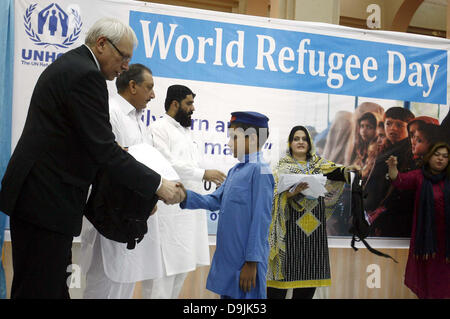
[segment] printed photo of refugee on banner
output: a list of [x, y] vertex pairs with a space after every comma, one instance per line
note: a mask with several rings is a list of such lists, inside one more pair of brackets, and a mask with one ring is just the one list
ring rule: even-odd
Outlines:
[[[257, 111], [269, 117], [269, 138], [261, 149], [272, 169], [287, 152], [289, 131], [298, 124], [308, 128], [318, 155], [337, 164], [347, 165], [358, 164], [362, 169], [362, 181], [368, 196], [364, 199], [366, 220], [371, 224], [370, 237], [409, 238], [411, 231], [413, 201], [410, 193], [391, 189], [387, 174], [386, 158], [392, 153], [399, 154], [399, 169], [404, 172], [418, 167], [428, 147], [443, 136], [440, 125], [449, 112], [448, 92], [448, 40], [404, 33], [363, 30], [336, 25], [247, 16], [134, 1], [104, 0], [80, 1], [77, 5], [69, 0], [15, 0], [15, 48], [12, 144], [13, 149], [21, 134], [33, 88], [41, 72], [61, 54], [84, 43], [85, 34], [100, 14], [124, 20], [134, 29], [138, 40], [131, 62], [144, 64], [153, 71], [155, 97], [147, 106], [143, 120], [148, 127], [165, 114], [164, 101], [168, 86], [176, 84], [186, 85], [196, 94], [191, 129], [203, 168], [220, 170], [226, 174], [236, 162], [228, 145], [228, 125], [233, 111]], [[327, 229], [329, 236], [348, 237], [351, 223], [351, 191], [348, 183], [338, 192], [327, 194]], [[207, 212], [209, 235], [216, 234], [219, 212]], [[214, 183], [204, 181], [202, 193], [207, 194], [217, 189]], [[111, 95], [117, 94], [114, 82], [110, 82], [108, 87]]]

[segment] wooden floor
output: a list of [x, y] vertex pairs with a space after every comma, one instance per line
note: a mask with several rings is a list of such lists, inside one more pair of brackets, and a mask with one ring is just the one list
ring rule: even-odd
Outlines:
[[[318, 289], [315, 298], [344, 299], [416, 299], [415, 295], [404, 285], [404, 272], [408, 253], [407, 249], [382, 249], [397, 260], [398, 264], [389, 259], [373, 255], [365, 249], [360, 249], [356, 252], [350, 248], [330, 248], [330, 255], [332, 279], [332, 286]], [[181, 299], [210, 299], [217, 298], [219, 296], [205, 289], [209, 267], [201, 267], [188, 275], [180, 295]], [[11, 242], [5, 242], [3, 249], [3, 263], [5, 270], [6, 276], [8, 299], [10, 290], [12, 277]], [[82, 283], [80, 288], [72, 288], [70, 292], [73, 299], [82, 298], [84, 283]], [[79, 251], [79, 244], [73, 243], [73, 263], [77, 262]], [[140, 286], [138, 282], [135, 289], [134, 298], [141, 298]], [[211, 257], [214, 252], [216, 246], [210, 246]], [[379, 274], [379, 280], [374, 280], [375, 274]]]

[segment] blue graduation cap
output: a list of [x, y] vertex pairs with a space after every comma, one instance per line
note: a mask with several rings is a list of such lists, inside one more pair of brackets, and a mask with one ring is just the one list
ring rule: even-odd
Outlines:
[[249, 111], [247, 112], [235, 112], [231, 113], [231, 116], [230, 125], [234, 123], [240, 123], [252, 125], [258, 127], [264, 128], [268, 128], [268, 124], [269, 118], [263, 114], [256, 112]]

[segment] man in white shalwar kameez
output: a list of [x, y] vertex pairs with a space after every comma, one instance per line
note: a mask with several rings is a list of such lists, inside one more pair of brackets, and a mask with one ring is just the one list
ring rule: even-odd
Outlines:
[[[178, 205], [168, 206], [161, 202], [158, 205], [158, 213], [163, 266], [165, 274], [162, 278], [153, 280], [153, 289], [147, 292], [153, 298], [177, 298], [180, 292], [188, 272], [195, 270], [199, 266], [206, 266], [210, 264], [207, 224], [207, 214], [205, 210], [182, 211]], [[179, 176], [185, 188], [203, 193], [203, 180], [211, 181], [219, 185], [225, 180], [226, 175], [217, 170], [199, 168], [199, 152], [191, 134], [191, 116], [194, 110], [194, 102], [195, 94], [187, 87], [180, 85], [173, 85], [168, 88], [165, 103], [166, 114], [151, 125], [150, 130], [152, 134], [154, 145], [168, 160]]]
[[[86, 287], [84, 293], [84, 299], [100, 298], [105, 299], [129, 299], [133, 297], [135, 283], [142, 281], [142, 287], [146, 289], [146, 285], [152, 285], [151, 279], [163, 276], [163, 271], [161, 259], [160, 238], [158, 222], [158, 214], [152, 214], [147, 221], [148, 230], [143, 239], [131, 250], [126, 248], [127, 244], [113, 241], [106, 238], [96, 231], [94, 227], [85, 218], [81, 238], [82, 269], [87, 270], [86, 277]], [[143, 111], [149, 101], [155, 97], [153, 89], [154, 83], [151, 70], [140, 64], [130, 65], [128, 72], [124, 72], [117, 78], [116, 83], [118, 94], [110, 99], [109, 105], [110, 109], [110, 120], [117, 143], [124, 148], [143, 143], [153, 145], [150, 132], [141, 119]]]

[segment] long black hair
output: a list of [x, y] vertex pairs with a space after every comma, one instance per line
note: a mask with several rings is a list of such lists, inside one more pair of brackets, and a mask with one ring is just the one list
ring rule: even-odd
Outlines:
[[305, 133], [308, 145], [308, 150], [306, 155], [306, 159], [309, 160], [312, 156], [311, 152], [312, 148], [312, 142], [310, 138], [310, 135], [307, 129], [303, 126], [296, 126], [292, 128], [288, 138], [289, 144], [289, 152], [292, 157], [292, 151], [291, 146], [290, 146], [293, 140], [294, 136], [297, 131], [301, 130]]

